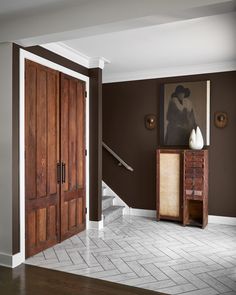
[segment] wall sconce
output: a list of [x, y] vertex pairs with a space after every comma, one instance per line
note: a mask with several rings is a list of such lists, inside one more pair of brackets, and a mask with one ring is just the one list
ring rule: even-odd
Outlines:
[[152, 114], [149, 114], [145, 116], [145, 126], [148, 130], [152, 130], [156, 128], [156, 115]]
[[214, 122], [216, 127], [221, 128], [225, 128], [227, 126], [228, 122], [228, 116], [226, 112], [215, 112], [214, 117]]

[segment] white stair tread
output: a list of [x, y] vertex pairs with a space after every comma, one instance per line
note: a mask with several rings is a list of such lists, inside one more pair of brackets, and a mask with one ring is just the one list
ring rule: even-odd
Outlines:
[[114, 199], [116, 197], [112, 196], [104, 195], [106, 196], [102, 196], [102, 200], [105, 200], [103, 201], [110, 199]]

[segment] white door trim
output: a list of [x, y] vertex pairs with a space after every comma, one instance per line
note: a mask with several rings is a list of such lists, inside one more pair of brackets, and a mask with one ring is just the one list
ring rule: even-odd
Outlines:
[[89, 77], [86, 76], [50, 61], [44, 58], [38, 56], [23, 49], [20, 49], [19, 83], [20, 87], [19, 104], [19, 166], [19, 172], [20, 180], [19, 178], [20, 188], [20, 252], [12, 256], [12, 267], [15, 267], [25, 261], [25, 157], [24, 153], [25, 147], [25, 132], [24, 134], [25, 126], [25, 111], [24, 113], [25, 105], [25, 58], [66, 74], [86, 82], [86, 87], [87, 94], [86, 103], [86, 147], [88, 156], [86, 158], [86, 208], [87, 206], [86, 224], [89, 225]]

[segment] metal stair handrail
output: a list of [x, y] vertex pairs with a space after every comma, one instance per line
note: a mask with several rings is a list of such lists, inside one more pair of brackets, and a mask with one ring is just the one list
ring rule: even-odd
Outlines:
[[115, 153], [110, 147], [103, 142], [102, 141], [102, 146], [115, 158], [118, 160], [119, 164], [119, 166], [123, 166], [128, 170], [133, 172], [135, 170], [130, 166]]

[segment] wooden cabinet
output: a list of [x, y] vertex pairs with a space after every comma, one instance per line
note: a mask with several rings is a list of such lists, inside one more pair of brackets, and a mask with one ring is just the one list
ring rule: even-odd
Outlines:
[[178, 149], [159, 149], [157, 152], [157, 219], [174, 220], [182, 222], [185, 225], [196, 225], [204, 228], [207, 224], [208, 220], [208, 150], [203, 150], [199, 151]]
[[195, 151], [189, 150], [184, 150], [183, 159], [183, 225], [198, 225], [204, 228], [208, 222], [208, 150]]

